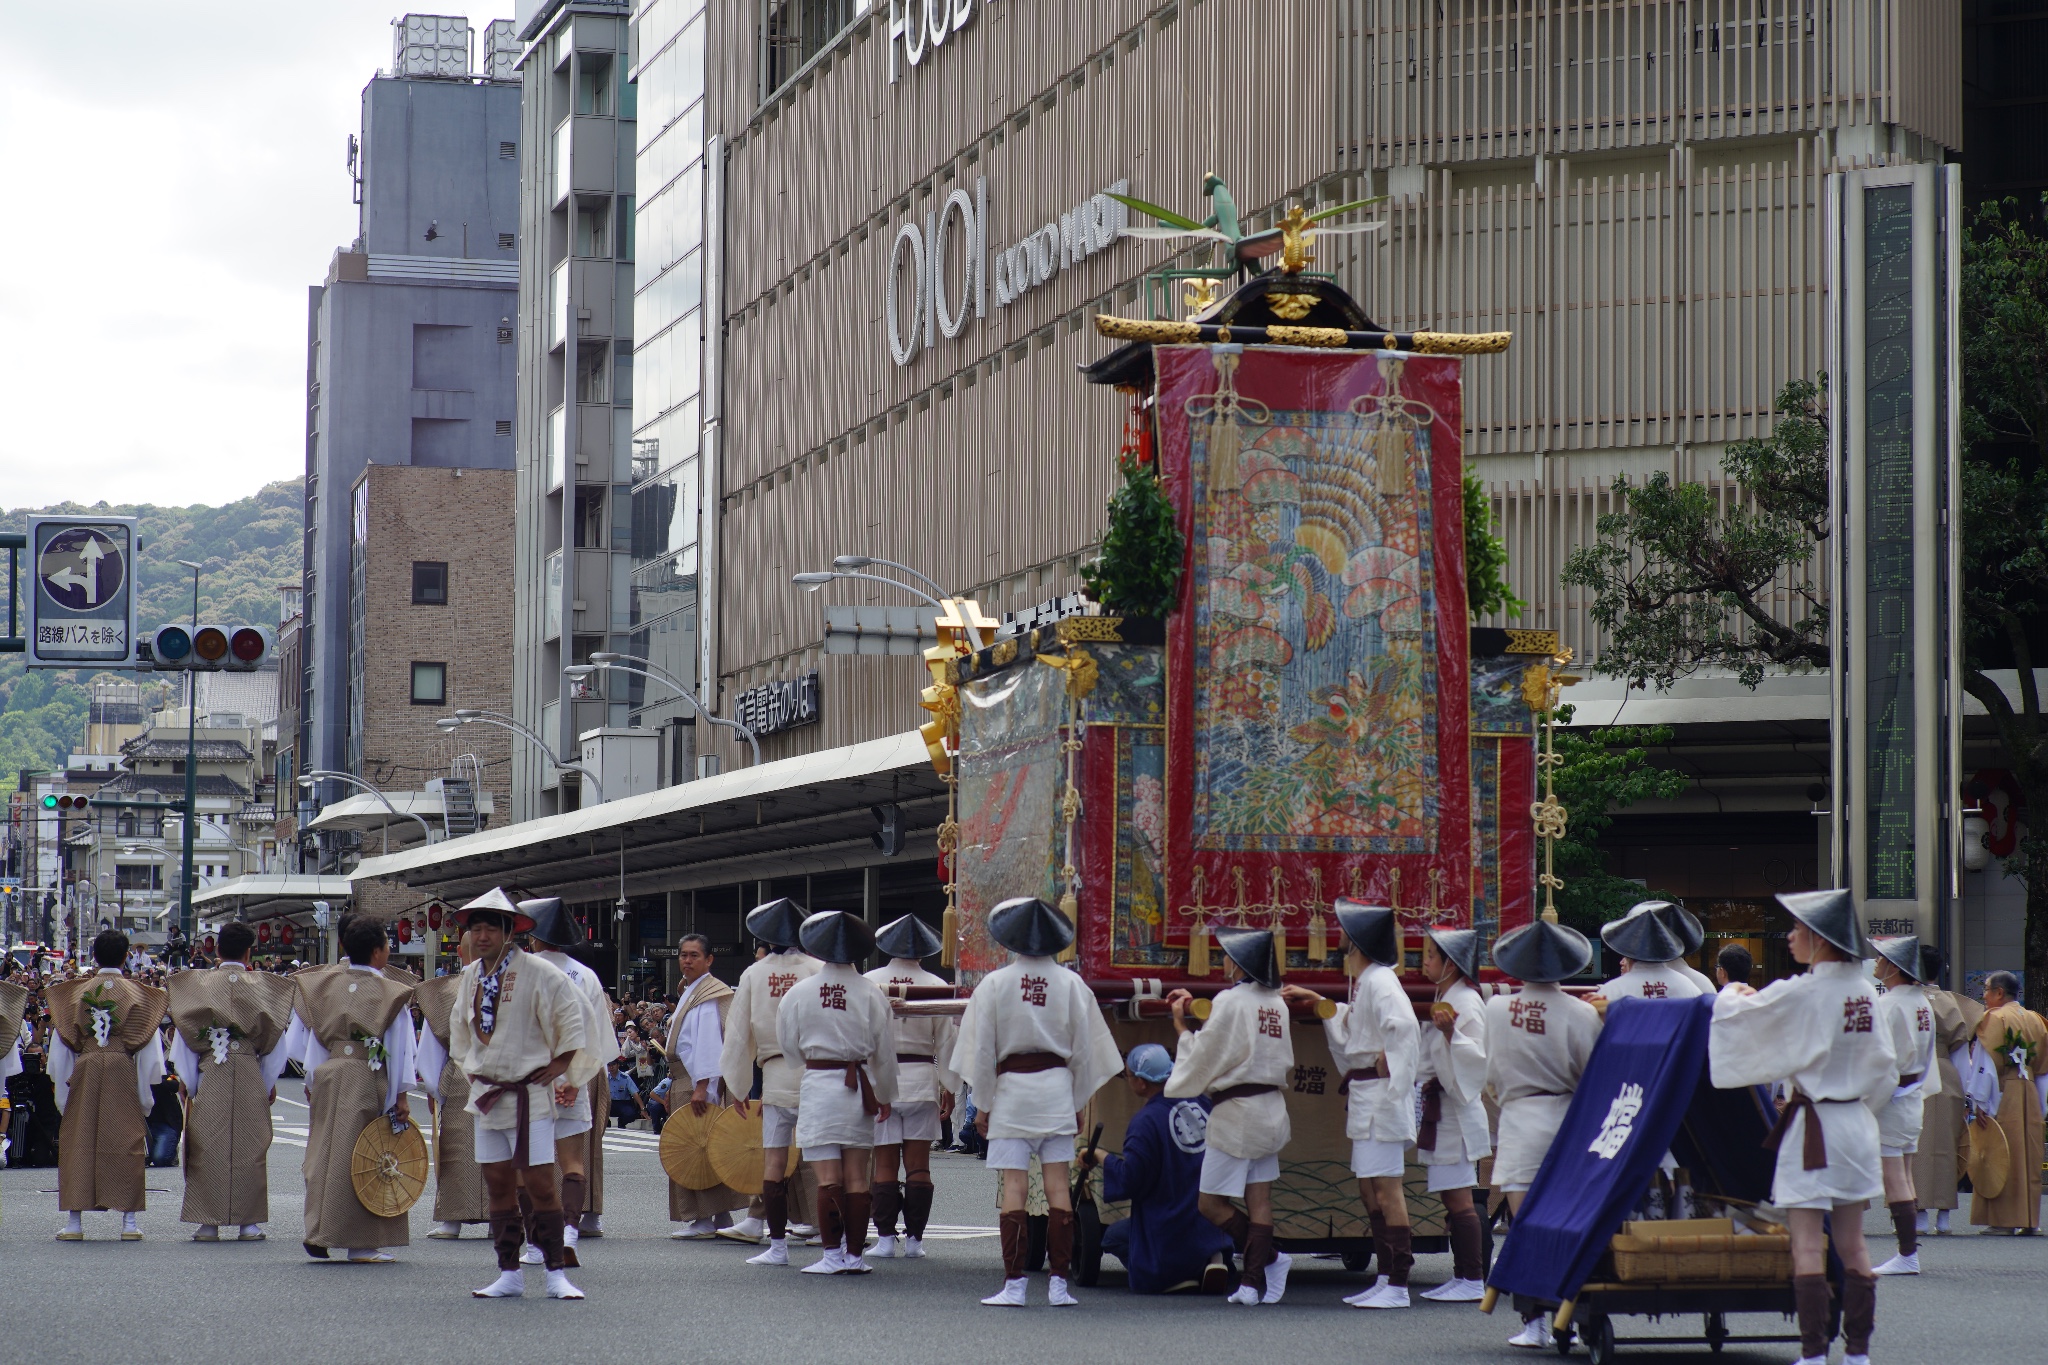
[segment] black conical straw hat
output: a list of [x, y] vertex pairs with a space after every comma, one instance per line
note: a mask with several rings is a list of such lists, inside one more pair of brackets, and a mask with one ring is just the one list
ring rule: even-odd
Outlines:
[[1345, 934], [1362, 955], [1372, 962], [1397, 968], [1402, 967], [1402, 943], [1397, 917], [1393, 909], [1341, 898], [1333, 904], [1333, 914]]
[[997, 943], [1020, 955], [1038, 957], [1053, 956], [1065, 950], [1074, 940], [1074, 926], [1056, 907], [1036, 897], [1018, 897], [1000, 903], [989, 913], [988, 932]]
[[1590, 942], [1582, 933], [1570, 927], [1539, 920], [1499, 938], [1492, 949], [1492, 959], [1502, 972], [1525, 983], [1555, 983], [1576, 976], [1591, 963], [1593, 952]]
[[801, 927], [807, 913], [804, 908], [788, 898], [778, 898], [758, 906], [747, 914], [745, 921], [747, 932], [756, 939], [772, 947], [785, 949], [798, 947]]
[[1273, 935], [1270, 931], [1251, 929], [1217, 929], [1215, 934], [1219, 947], [1254, 983], [1267, 987], [1279, 987], [1280, 973], [1276, 958]]
[[1704, 927], [1699, 919], [1681, 905], [1665, 900], [1640, 902], [1629, 911], [1629, 917], [1641, 913], [1655, 913], [1681, 943], [1681, 955], [1688, 956], [1698, 951], [1706, 941]]
[[799, 940], [805, 952], [827, 963], [852, 965], [864, 960], [875, 948], [874, 934], [859, 916], [848, 912], [827, 910], [815, 913], [805, 919], [799, 928]]
[[1864, 933], [1855, 908], [1852, 894], [1844, 888], [1795, 893], [1780, 893], [1775, 897], [1789, 913], [1830, 944], [1855, 959], [1867, 959], [1874, 953]]
[[1634, 962], [1659, 963], [1681, 958], [1685, 955], [1684, 942], [1671, 922], [1655, 907], [1664, 903], [1652, 902], [1631, 913], [1602, 927], [1601, 938], [1610, 949]]
[[581, 946], [587, 942], [587, 937], [582, 928], [566, 910], [560, 896], [518, 901], [519, 910], [529, 916], [534, 926], [529, 932], [535, 940], [562, 949]]
[[938, 933], [913, 913], [904, 916], [882, 927], [874, 936], [877, 949], [891, 959], [915, 960], [940, 954], [944, 946]]
[[1436, 944], [1440, 953], [1451, 962], [1471, 981], [1476, 983], [1480, 978], [1480, 937], [1476, 930], [1447, 927], [1426, 929], [1426, 937]]
[[1909, 979], [1917, 983], [1924, 980], [1921, 945], [1916, 934], [1871, 939], [1872, 948], [1896, 967]]

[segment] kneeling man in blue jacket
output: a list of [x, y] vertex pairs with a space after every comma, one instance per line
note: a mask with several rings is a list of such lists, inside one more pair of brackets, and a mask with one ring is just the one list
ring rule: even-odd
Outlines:
[[1170, 1053], [1158, 1043], [1143, 1043], [1131, 1050], [1126, 1061], [1126, 1081], [1144, 1103], [1128, 1124], [1122, 1155], [1084, 1152], [1084, 1166], [1101, 1165], [1104, 1173], [1102, 1196], [1107, 1202], [1130, 1201], [1130, 1215], [1103, 1230], [1103, 1251], [1123, 1262], [1132, 1292], [1150, 1294], [1192, 1290], [1221, 1294], [1229, 1289], [1231, 1241], [1228, 1234], [1200, 1214], [1197, 1203], [1209, 1107], [1207, 1099], [1169, 1100], [1162, 1092], [1173, 1065]]

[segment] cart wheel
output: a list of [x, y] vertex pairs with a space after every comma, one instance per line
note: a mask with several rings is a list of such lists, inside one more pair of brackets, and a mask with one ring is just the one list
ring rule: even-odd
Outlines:
[[1593, 1365], [1609, 1365], [1616, 1357], [1615, 1331], [1611, 1317], [1602, 1314], [1589, 1319], [1585, 1325], [1583, 1336], [1589, 1359]]
[[1353, 1242], [1348, 1242], [1340, 1251], [1342, 1265], [1346, 1271], [1356, 1273], [1366, 1271], [1372, 1263], [1374, 1252], [1373, 1245], [1369, 1239], [1360, 1239]]
[[1704, 1315], [1704, 1338], [1711, 1352], [1717, 1355], [1721, 1353], [1729, 1333], [1724, 1314], [1720, 1312], [1709, 1312]]
[[1092, 1198], [1077, 1202], [1074, 1212], [1074, 1241], [1075, 1281], [1082, 1286], [1093, 1288], [1099, 1284], [1103, 1255], [1102, 1245], [1103, 1229], [1098, 1208]]

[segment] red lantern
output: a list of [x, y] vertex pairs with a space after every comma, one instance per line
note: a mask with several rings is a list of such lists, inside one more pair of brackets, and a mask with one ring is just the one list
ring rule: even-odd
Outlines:
[[260, 942], [267, 943], [271, 937], [271, 925], [267, 922], [263, 922], [258, 925], [257, 936]]
[[402, 944], [409, 943], [412, 937], [412, 926], [410, 920], [402, 918], [396, 921], [396, 932], [398, 940]]
[[443, 920], [443, 907], [437, 902], [429, 906], [427, 913], [427, 923], [430, 928], [437, 930], [441, 927]]
[[289, 946], [294, 942], [295, 934], [295, 927], [289, 921], [280, 926], [279, 934], [282, 944]]

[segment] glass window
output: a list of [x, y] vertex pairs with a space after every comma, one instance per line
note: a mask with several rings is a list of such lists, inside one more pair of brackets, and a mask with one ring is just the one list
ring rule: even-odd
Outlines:
[[546, 456], [550, 490], [559, 489], [563, 484], [563, 454], [567, 443], [566, 405], [554, 410], [550, 415]]
[[586, 258], [609, 256], [612, 248], [611, 200], [607, 198], [593, 200], [579, 199], [576, 214], [576, 256]]
[[631, 578], [631, 618], [634, 626], [659, 619], [681, 610], [695, 611], [697, 583], [697, 548], [693, 545], [669, 557], [639, 566], [633, 570]]
[[418, 605], [446, 605], [448, 601], [448, 564], [444, 562], [431, 562], [415, 561], [412, 565], [412, 603]]
[[637, 119], [638, 87], [636, 82], [629, 81], [619, 88], [619, 100], [618, 117], [623, 120]]
[[624, 196], [618, 200], [615, 221], [616, 238], [614, 245], [614, 255], [621, 260], [630, 260], [634, 258], [635, 224], [635, 199], [631, 196]]
[[[543, 639], [558, 639], [562, 634], [561, 597], [563, 586], [563, 556], [559, 551], [547, 557], [545, 565], [543, 600]], [[549, 733], [544, 727], [543, 733]]]
[[446, 682], [447, 664], [439, 662], [415, 662], [411, 666], [411, 703], [417, 705], [443, 706], [446, 702]]
[[630, 405], [633, 398], [633, 360], [632, 343], [628, 341], [616, 342], [613, 369], [613, 402]]
[[586, 53], [581, 56], [578, 75], [575, 113], [582, 115], [607, 115], [611, 113], [611, 98], [613, 62], [609, 56]]
[[568, 195], [571, 188], [571, 150], [574, 123], [573, 119], [565, 119], [556, 130], [554, 140], [554, 185], [553, 203], [560, 204]]
[[612, 348], [609, 344], [599, 343], [595, 345], [583, 344], [577, 348], [577, 402], [582, 403], [606, 403], [610, 401], [609, 364]]
[[550, 296], [549, 300], [551, 319], [550, 349], [563, 343], [568, 335], [569, 299], [568, 262], [564, 261], [556, 267], [550, 278]]
[[661, 558], [697, 542], [698, 489], [699, 463], [691, 458], [632, 493], [632, 548], [635, 561], [642, 564]]

